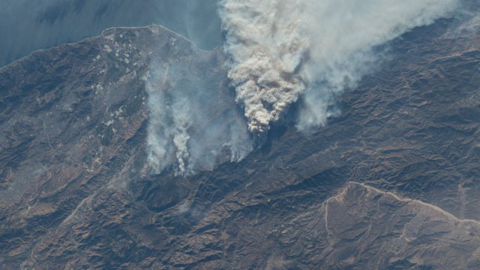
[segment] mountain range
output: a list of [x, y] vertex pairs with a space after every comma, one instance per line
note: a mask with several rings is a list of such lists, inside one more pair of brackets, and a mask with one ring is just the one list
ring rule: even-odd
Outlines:
[[149, 109], [146, 103], [145, 79], [153, 60], [179, 63], [184, 72], [193, 72], [204, 80], [208, 87], [218, 89], [222, 106], [212, 114], [214, 119], [236, 104], [228, 103], [233, 94], [227, 77], [226, 58], [221, 47], [209, 51], [201, 50], [187, 39], [161, 26], [107, 29], [101, 36], [36, 52], [0, 69], [0, 238], [0, 265], [2, 269], [420, 269], [480, 269], [480, 103], [480, 34], [477, 20], [461, 23], [453, 19], [443, 19], [430, 26], [417, 28], [392, 42], [387, 58], [377, 71], [363, 79], [358, 86], [341, 96], [338, 105], [340, 113], [328, 119], [328, 123], [311, 134], [299, 132], [290, 121], [272, 127], [265, 143], [239, 162], [224, 162], [212, 169], [185, 178], [168, 169], [159, 174], [148, 171], [146, 149]]

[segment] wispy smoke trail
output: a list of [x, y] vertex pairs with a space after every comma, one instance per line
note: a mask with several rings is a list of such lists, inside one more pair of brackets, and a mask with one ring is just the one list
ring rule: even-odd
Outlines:
[[[234, 102], [234, 97], [227, 91], [218, 88], [219, 82], [211, 79], [207, 79], [209, 71], [193, 66], [188, 66], [186, 62], [176, 62], [172, 60], [153, 66], [147, 79], [148, 105], [150, 109], [150, 124], [148, 129], [147, 148], [149, 167], [157, 174], [168, 168], [172, 168], [176, 175], [190, 175], [202, 170], [212, 170], [218, 163], [239, 161], [252, 151], [253, 147], [244, 118]], [[216, 76], [223, 80], [225, 73]]]
[[460, 1], [454, 0], [312, 0], [221, 0], [220, 5], [220, 15], [226, 35], [225, 51], [232, 57], [228, 65], [230, 69], [228, 75], [237, 91], [237, 101], [244, 106], [249, 129], [253, 133], [266, 133], [271, 123], [279, 120], [291, 104], [302, 98], [302, 103], [297, 127], [302, 130], [323, 125], [331, 112], [329, 108], [334, 104], [335, 97], [348, 88], [354, 87], [362, 77], [374, 67], [379, 58], [374, 52], [376, 47], [394, 39], [415, 27], [431, 24], [436, 19], [450, 15]]

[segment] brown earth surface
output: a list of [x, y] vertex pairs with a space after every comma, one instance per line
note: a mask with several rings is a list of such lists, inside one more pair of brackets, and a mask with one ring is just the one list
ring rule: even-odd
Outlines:
[[377, 71], [363, 79], [358, 88], [347, 92], [338, 102], [342, 113], [314, 134], [301, 134], [290, 124], [273, 128], [265, 144], [239, 163], [223, 163], [211, 172], [203, 172], [188, 178], [175, 177], [171, 171], [151, 176], [146, 165], [146, 134], [149, 113], [146, 104], [145, 79], [152, 60], [175, 62], [204, 78], [210, 87], [216, 87], [226, 98], [233, 93], [228, 87], [222, 48], [210, 52], [199, 50], [187, 40], [159, 26], [108, 29], [99, 37], [40, 51], [0, 69], [0, 269], [480, 269], [480, 39], [480, 34], [451, 20], [442, 20], [431, 26], [416, 29], [392, 43], [388, 57]]

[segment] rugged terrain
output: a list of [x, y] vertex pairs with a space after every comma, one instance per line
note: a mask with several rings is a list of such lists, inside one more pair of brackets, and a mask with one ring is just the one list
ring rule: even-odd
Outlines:
[[429, 27], [418, 28], [392, 43], [388, 58], [380, 68], [339, 99], [340, 114], [312, 135], [300, 133], [290, 124], [273, 128], [265, 145], [238, 163], [224, 163], [214, 170], [186, 178], [176, 177], [170, 172], [152, 176], [146, 166], [145, 140], [149, 113], [146, 104], [145, 78], [152, 61], [175, 61], [185, 67], [185, 72], [195, 72], [225, 95], [230, 94], [221, 48], [210, 52], [199, 50], [187, 40], [159, 26], [109, 29], [98, 37], [37, 52], [0, 70], [0, 267], [6, 269], [480, 269], [480, 73], [480, 35], [475, 24], [458, 25], [455, 20], [442, 20]]

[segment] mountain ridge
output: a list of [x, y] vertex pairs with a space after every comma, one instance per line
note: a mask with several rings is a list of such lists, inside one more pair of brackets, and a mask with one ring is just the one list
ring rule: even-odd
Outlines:
[[[419, 28], [392, 43], [391, 53], [379, 70], [365, 78], [355, 90], [347, 92], [340, 100], [341, 114], [331, 118], [326, 126], [311, 134], [300, 133], [290, 124], [272, 128], [265, 145], [237, 163], [222, 163], [214, 169], [187, 178], [176, 177], [172, 171], [155, 174], [148, 174], [145, 140], [148, 123], [144, 77], [150, 68], [151, 61], [175, 61], [200, 74], [211, 87], [218, 87], [224, 93], [230, 93], [224, 63], [225, 57], [219, 48], [210, 52], [198, 50], [193, 44], [160, 27], [122, 28], [107, 30], [103, 36], [37, 53], [0, 70], [0, 88], [7, 94], [0, 97], [0, 153], [2, 198], [11, 197], [0, 202], [0, 264], [5, 269], [90, 269], [374, 269], [379, 267], [389, 269], [473, 269], [479, 265], [477, 223], [480, 218], [478, 195], [480, 171], [476, 169], [480, 160], [479, 123], [480, 104], [479, 87], [480, 47], [478, 32], [463, 32], [450, 38], [452, 20], [443, 20], [431, 26]], [[329, 225], [325, 226], [325, 205], [339, 209], [328, 214]], [[429, 204], [397, 200], [387, 192]], [[464, 258], [461, 266], [454, 264], [450, 255]], [[333, 199], [344, 191], [343, 201]], [[432, 256], [429, 250], [435, 250], [443, 256]], [[474, 223], [468, 230], [458, 228]], [[477, 221], [461, 222], [454, 223], [455, 219]]]

